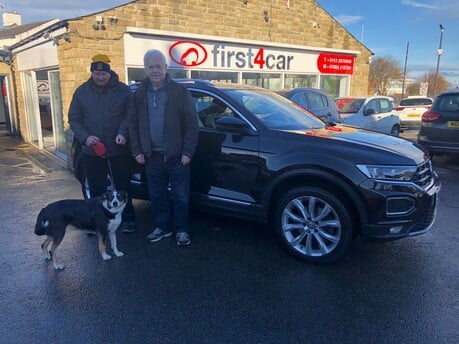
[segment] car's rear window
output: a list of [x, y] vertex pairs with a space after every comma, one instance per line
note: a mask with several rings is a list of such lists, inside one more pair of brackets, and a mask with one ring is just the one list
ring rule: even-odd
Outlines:
[[450, 94], [452, 95], [439, 96], [436, 100], [435, 104], [434, 105], [434, 109], [437, 111], [442, 111], [459, 112], [459, 94]]
[[409, 98], [407, 99], [402, 99], [400, 102], [400, 106], [417, 106], [430, 105], [432, 104], [432, 100], [427, 98]]

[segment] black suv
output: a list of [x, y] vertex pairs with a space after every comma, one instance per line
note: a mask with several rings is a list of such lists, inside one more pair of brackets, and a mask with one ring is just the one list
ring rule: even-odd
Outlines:
[[[285, 247], [296, 256], [308, 262], [323, 263], [336, 260], [348, 251], [353, 238], [358, 235], [370, 238], [389, 240], [421, 234], [430, 229], [436, 216], [437, 197], [440, 183], [427, 154], [409, 140], [351, 127], [327, 125], [287, 99], [264, 89], [241, 85], [194, 81], [184, 83], [194, 97], [199, 118], [200, 131], [197, 149], [192, 161], [191, 203], [193, 207], [229, 216], [245, 218], [268, 224], [274, 228]], [[148, 198], [142, 167], [137, 166], [133, 174], [131, 194], [136, 198]], [[75, 174], [84, 186], [84, 175], [79, 154], [79, 148], [76, 143], [73, 150]]]

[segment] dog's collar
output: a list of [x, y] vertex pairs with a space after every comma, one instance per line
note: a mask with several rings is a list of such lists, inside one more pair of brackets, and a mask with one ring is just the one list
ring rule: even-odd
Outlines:
[[104, 214], [105, 214], [107, 218], [112, 219], [114, 219], [116, 217], [117, 213], [113, 213], [111, 212], [102, 205], [103, 211], [104, 209]]

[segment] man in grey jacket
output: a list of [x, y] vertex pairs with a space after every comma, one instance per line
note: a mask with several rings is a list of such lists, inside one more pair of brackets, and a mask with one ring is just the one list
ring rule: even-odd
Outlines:
[[[154, 242], [170, 236], [175, 232], [177, 244], [181, 246], [187, 246], [191, 242], [189, 234], [188, 217], [190, 178], [190, 163], [197, 144], [198, 128], [198, 118], [194, 101], [189, 91], [182, 85], [172, 80], [166, 72], [167, 66], [165, 56], [158, 50], [148, 50], [144, 56], [144, 64], [147, 77], [141, 84], [134, 95], [134, 104], [135, 110], [131, 116], [129, 125], [132, 151], [137, 162], [145, 166], [150, 195], [152, 201], [153, 217], [155, 228], [152, 233], [147, 236], [147, 241]], [[172, 210], [169, 203], [168, 185], [171, 186]]]
[[[77, 88], [73, 95], [68, 114], [71, 129], [82, 146], [82, 153], [83, 163], [91, 197], [101, 196], [107, 189], [107, 176], [110, 172], [107, 160], [109, 160], [112, 168], [114, 186], [119, 190], [129, 191], [129, 187], [133, 160], [128, 143], [129, 132], [128, 125], [128, 116], [132, 109], [132, 93], [127, 85], [119, 81], [119, 77], [110, 67], [110, 59], [105, 54], [100, 54], [93, 57], [90, 69], [91, 77]], [[135, 215], [131, 197], [130, 197], [122, 215], [123, 222], [120, 229], [124, 232], [131, 232], [135, 230]], [[94, 148], [101, 144], [105, 146], [105, 152], [103, 157], [96, 155]]]

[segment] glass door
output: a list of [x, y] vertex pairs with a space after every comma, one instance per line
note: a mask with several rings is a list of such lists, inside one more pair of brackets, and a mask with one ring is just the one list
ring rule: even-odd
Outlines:
[[49, 71], [48, 74], [50, 93], [50, 100], [52, 123], [53, 133], [56, 152], [55, 152], [59, 157], [64, 158], [68, 155], [65, 138], [64, 127], [62, 103], [60, 83], [59, 72], [57, 71]]
[[22, 83], [24, 86], [24, 100], [26, 123], [28, 135], [28, 140], [42, 149], [43, 147], [43, 138], [41, 132], [40, 110], [38, 100], [38, 94], [36, 85], [35, 72], [24, 72], [21, 74], [22, 78]]

